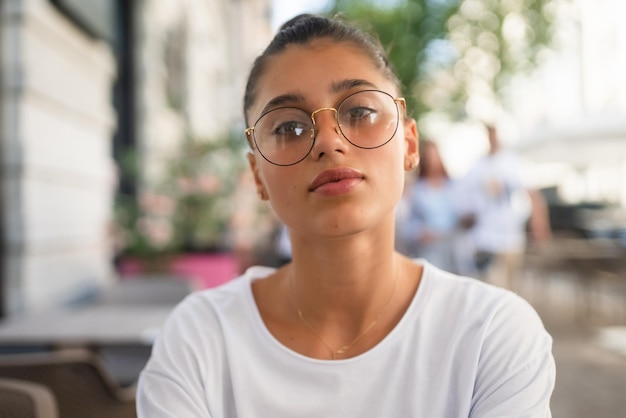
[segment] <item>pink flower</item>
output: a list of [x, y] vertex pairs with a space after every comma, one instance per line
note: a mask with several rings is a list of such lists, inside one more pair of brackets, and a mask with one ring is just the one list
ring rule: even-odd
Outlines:
[[166, 220], [161, 218], [155, 218], [144, 216], [137, 220], [137, 229], [147, 240], [150, 245], [155, 248], [164, 248], [170, 241], [172, 239], [173, 233], [172, 225]]
[[144, 211], [149, 214], [153, 214], [157, 215], [168, 216], [172, 214], [174, 210], [175, 204], [174, 200], [169, 196], [143, 191], [139, 198], [139, 202], [140, 208]]
[[181, 177], [177, 179], [177, 181], [178, 187], [182, 193], [187, 194], [191, 193], [193, 192], [195, 187], [193, 179], [190, 177]]
[[197, 184], [198, 190], [203, 193], [209, 194], [213, 193], [217, 191], [221, 188], [221, 184], [220, 180], [216, 177], [208, 174], [204, 174], [198, 178]]

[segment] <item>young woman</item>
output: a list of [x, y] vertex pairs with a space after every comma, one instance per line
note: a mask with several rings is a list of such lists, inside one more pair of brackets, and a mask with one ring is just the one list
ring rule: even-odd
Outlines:
[[444, 272], [425, 262], [405, 258], [394, 250], [395, 209], [403, 190], [405, 172], [418, 164], [418, 138], [415, 120], [408, 118], [398, 81], [376, 39], [343, 22], [304, 14], [286, 23], [251, 69], [244, 101], [250, 164], [260, 199], [267, 200], [289, 231], [292, 247], [292, 262], [277, 270], [253, 266], [241, 277], [221, 287], [193, 294], [178, 306], [162, 330], [138, 385], [138, 412], [141, 417], [550, 417], [549, 404], [555, 376], [550, 337], [533, 309], [513, 293]]

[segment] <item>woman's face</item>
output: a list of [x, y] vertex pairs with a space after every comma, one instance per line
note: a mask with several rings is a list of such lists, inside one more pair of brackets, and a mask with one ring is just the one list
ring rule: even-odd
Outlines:
[[[267, 197], [280, 219], [296, 234], [338, 237], [356, 233], [392, 221], [395, 206], [402, 194], [405, 169], [417, 160], [417, 134], [414, 119], [405, 121], [402, 107], [398, 105], [400, 116], [399, 126], [392, 140], [382, 147], [371, 149], [356, 148], [338, 133], [334, 111], [323, 110], [316, 114], [316, 139], [310, 154], [299, 163], [289, 166], [276, 166], [267, 161], [255, 150], [249, 157], [259, 195]], [[319, 40], [307, 45], [291, 45], [283, 52], [270, 58], [256, 86], [256, 99], [248, 111], [248, 120], [254, 123], [262, 113], [275, 107], [288, 106], [298, 107], [310, 113], [322, 108], [336, 108], [345, 97], [360, 90], [377, 89], [398, 97], [397, 89], [373, 64], [368, 57], [350, 44]]]

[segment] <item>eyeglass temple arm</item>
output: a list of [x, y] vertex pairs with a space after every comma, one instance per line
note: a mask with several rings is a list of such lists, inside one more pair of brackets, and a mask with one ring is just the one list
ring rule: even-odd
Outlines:
[[255, 149], [254, 142], [252, 136], [254, 129], [254, 127], [246, 128], [244, 132], [248, 143], [251, 149]]
[[405, 98], [401, 97], [393, 99], [395, 100], [393, 101], [400, 104], [404, 113], [404, 118], [402, 118], [406, 120], [408, 118], [407, 111], [406, 102]]

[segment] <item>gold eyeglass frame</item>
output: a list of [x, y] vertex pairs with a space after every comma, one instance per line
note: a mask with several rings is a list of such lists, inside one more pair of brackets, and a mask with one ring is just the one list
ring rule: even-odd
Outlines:
[[337, 108], [331, 107], [324, 107], [311, 112], [310, 117], [313, 124], [311, 131], [311, 146], [308, 152], [300, 159], [294, 163], [286, 164], [278, 164], [268, 159], [260, 150], [253, 134], [257, 123], [267, 114], [275, 110], [283, 108], [292, 108], [300, 110], [308, 114], [306, 110], [293, 106], [280, 107], [268, 110], [260, 115], [252, 127], [246, 128], [244, 132], [249, 145], [253, 149], [257, 149], [263, 158], [270, 163], [279, 166], [289, 166], [297, 164], [305, 159], [310, 153], [314, 146], [316, 137], [316, 126], [315, 115], [322, 111], [333, 111], [335, 115], [335, 120], [337, 125], [335, 129], [342, 137], [355, 147], [363, 149], [375, 149], [386, 145], [395, 136], [400, 122], [400, 112], [398, 112], [398, 124], [390, 138], [381, 144], [374, 147], [366, 147], [360, 146], [352, 142], [342, 131], [338, 119], [338, 108], [350, 97], [356, 94], [367, 92], [380, 92], [392, 98], [395, 104], [400, 104], [402, 108], [404, 116], [403, 120], [406, 120], [407, 114], [406, 101], [404, 97], [394, 97], [390, 94], [381, 90], [370, 89], [354, 92], [342, 99]]

